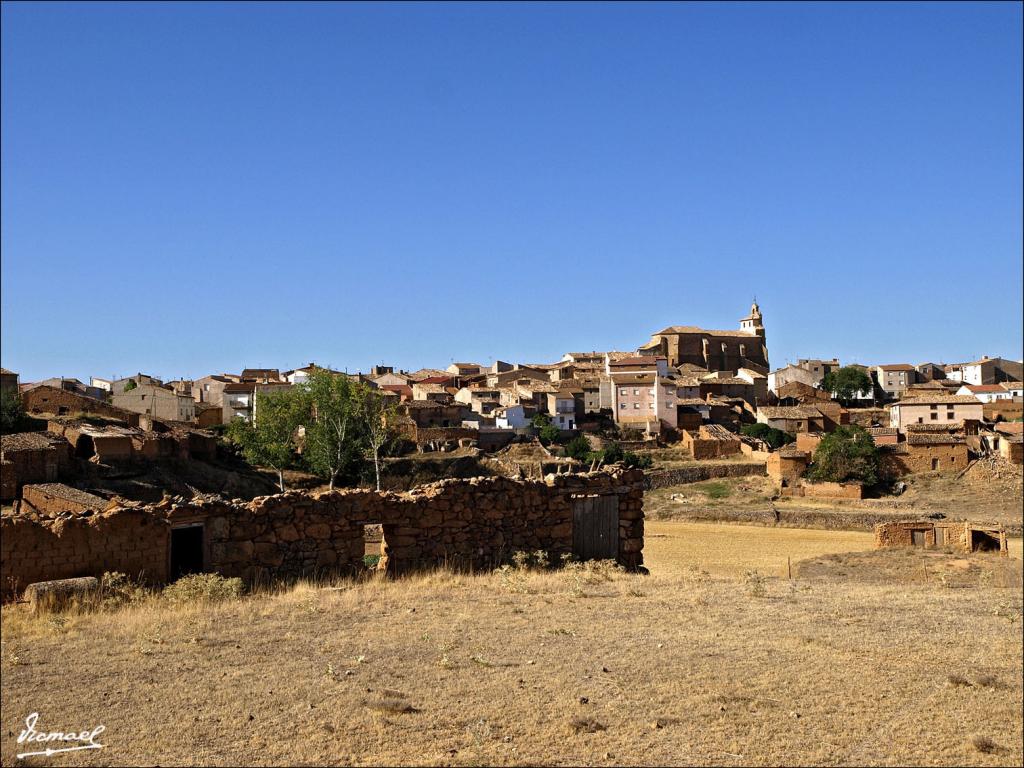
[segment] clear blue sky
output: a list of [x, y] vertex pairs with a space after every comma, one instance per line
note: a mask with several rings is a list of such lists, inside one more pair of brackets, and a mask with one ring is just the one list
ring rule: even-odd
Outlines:
[[172, 378], [254, 366], [293, 367], [312, 361], [357, 370], [381, 361], [409, 368], [467, 360], [551, 361], [570, 349], [635, 348], [667, 324], [735, 328], [755, 293], [764, 313], [773, 367], [804, 355], [864, 362], [947, 361], [1022, 354], [1022, 20], [1021, 4], [403, 5], [67, 5], [6, 2], [2, 11], [2, 363], [28, 379], [149, 372]]

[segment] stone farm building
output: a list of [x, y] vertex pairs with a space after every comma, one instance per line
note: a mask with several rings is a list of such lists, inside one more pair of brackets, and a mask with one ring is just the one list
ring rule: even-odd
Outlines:
[[1006, 532], [1001, 525], [980, 523], [969, 521], [926, 520], [898, 521], [876, 524], [875, 529], [875, 548], [910, 547], [950, 547], [955, 551], [966, 553], [982, 551], [991, 551], [1007, 556]]
[[[383, 537], [379, 568], [392, 574], [445, 565], [458, 568], [487, 569], [506, 561], [517, 551], [545, 550], [553, 563], [570, 553], [581, 559], [613, 559], [628, 569], [642, 568], [644, 472], [613, 467], [596, 473], [549, 475], [544, 480], [516, 480], [504, 477], [445, 480], [400, 494], [360, 489], [312, 493], [295, 491], [245, 502], [203, 501], [175, 504], [168, 500], [148, 507], [123, 507], [58, 516], [5, 515], [0, 520], [0, 580], [7, 595], [19, 593], [29, 583], [118, 572], [159, 584], [191, 572], [210, 571], [241, 577], [251, 583], [302, 576], [358, 573], [364, 569], [365, 526], [381, 525]], [[42, 495], [64, 492], [50, 487], [41, 490]]]

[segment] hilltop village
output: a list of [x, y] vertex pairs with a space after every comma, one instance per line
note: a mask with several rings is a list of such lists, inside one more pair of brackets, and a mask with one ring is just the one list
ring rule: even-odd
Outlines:
[[[962, 474], [978, 462], [1016, 476], [1022, 463], [1022, 363], [997, 357], [959, 363], [844, 364], [838, 359], [803, 359], [775, 370], [770, 367], [765, 320], [756, 302], [733, 330], [710, 330], [692, 326], [667, 326], [633, 350], [568, 352], [555, 362], [463, 362], [412, 371], [379, 364], [356, 374], [311, 364], [292, 369], [262, 367], [168, 382], [142, 373], [117, 379], [56, 377], [36, 382], [21, 382], [16, 372], [3, 370], [4, 411], [14, 413], [2, 439], [2, 495], [5, 522], [75, 520], [149, 504], [238, 503], [291, 488], [374, 487], [378, 489], [411, 490], [423, 482], [484, 474], [519, 482], [561, 476], [589, 477], [607, 468], [647, 469], [647, 489], [698, 478], [742, 474], [767, 475], [778, 498], [855, 499], [901, 492], [903, 478], [920, 474]], [[326, 475], [307, 471], [313, 422], [328, 407], [321, 402], [257, 452], [232, 439], [243, 426], [256, 442], [281, 408], [273, 405], [322, 381], [345, 382], [367, 402], [377, 403], [366, 434], [385, 429], [371, 454], [362, 442], [354, 453], [355, 471], [346, 476], [339, 464]], [[642, 533], [617, 512], [609, 530], [611, 556], [639, 567]], [[156, 556], [174, 575], [224, 560], [210, 553], [208, 533], [201, 553], [172, 564], [162, 543]], [[541, 539], [569, 549], [584, 547], [558, 519]], [[338, 563], [337, 552], [317, 547], [321, 555], [296, 559], [295, 570]], [[869, 470], [833, 463], [850, 446], [871, 456]], [[403, 537], [423, 550], [449, 551], [427, 543], [423, 530], [409, 529]], [[41, 571], [37, 576], [76, 575], [82, 565]], [[285, 558], [277, 544], [267, 562], [278, 568]], [[451, 458], [438, 473], [430, 458]], [[379, 513], [363, 522], [381, 524]], [[208, 516], [196, 511], [192, 524]]]

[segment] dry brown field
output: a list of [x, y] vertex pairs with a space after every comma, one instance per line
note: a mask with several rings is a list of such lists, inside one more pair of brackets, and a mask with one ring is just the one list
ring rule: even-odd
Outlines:
[[[957, 556], [897, 550], [858, 555], [867, 534], [653, 522], [646, 552], [651, 576], [628, 575], [601, 569], [468, 575], [441, 573], [403, 580], [304, 585], [214, 605], [172, 606], [157, 597], [115, 612], [32, 617], [23, 605], [3, 608], [0, 697], [1, 763], [16, 765], [17, 736], [29, 712], [40, 712], [40, 728], [71, 730], [105, 724], [101, 750], [32, 758], [24, 764], [83, 765], [389, 764], [720, 765], [1022, 765], [1021, 561], [984, 555], [974, 556], [970, 579], [945, 579]], [[780, 557], [793, 557], [795, 579], [780, 578]], [[886, 581], [863, 579], [885, 562]], [[808, 558], [808, 576], [801, 576], [797, 557]]]

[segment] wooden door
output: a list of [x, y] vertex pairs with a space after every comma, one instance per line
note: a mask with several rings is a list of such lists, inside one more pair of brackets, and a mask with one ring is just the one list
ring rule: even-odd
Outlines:
[[925, 547], [925, 531], [921, 530], [913, 530], [912, 533], [912, 542], [913, 546], [918, 547]]
[[619, 533], [618, 496], [589, 496], [576, 498], [574, 502], [573, 519], [573, 553], [580, 560], [605, 559], [618, 560]]

